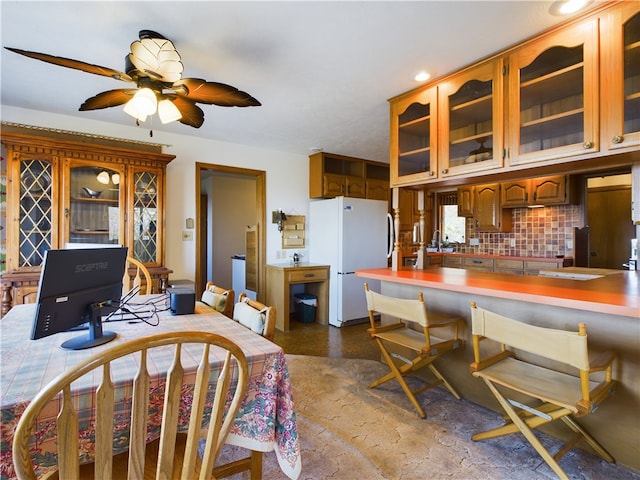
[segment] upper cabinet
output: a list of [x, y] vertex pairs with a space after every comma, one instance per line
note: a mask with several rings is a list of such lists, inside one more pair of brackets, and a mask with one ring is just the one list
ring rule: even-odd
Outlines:
[[568, 177], [562, 175], [558, 176], [548, 177], [505, 182], [501, 183], [501, 208], [524, 207], [538, 205], [557, 205], [564, 204], [569, 202], [568, 191]]
[[438, 169], [436, 148], [437, 132], [436, 128], [437, 112], [437, 87], [432, 87], [398, 99], [391, 102], [391, 134], [390, 138], [391, 164], [391, 181], [393, 185], [419, 182], [431, 178], [436, 178]]
[[438, 164], [440, 168], [439, 175], [443, 177], [459, 175], [501, 167], [503, 154], [503, 72], [502, 59], [485, 63], [454, 76], [438, 85], [439, 111], [438, 122], [439, 142], [439, 153]]
[[150, 267], [160, 267], [164, 259], [164, 174], [167, 164], [175, 157], [155, 151], [146, 151], [136, 144], [131, 150], [73, 140], [2, 131], [2, 140], [7, 152], [9, 193], [7, 201], [7, 272], [41, 266], [46, 250], [63, 248], [68, 244], [117, 244], [127, 246], [130, 254]]
[[604, 73], [601, 77], [602, 107], [602, 145], [610, 151], [627, 150], [640, 146], [640, 5], [636, 2], [622, 2], [606, 12], [601, 23], [602, 34], [601, 39], [602, 58], [601, 65]]
[[640, 2], [625, 1], [605, 4], [580, 17], [553, 28], [521, 44], [508, 47], [482, 61], [434, 81], [424, 86], [390, 99], [390, 145], [391, 187], [425, 184], [452, 184], [456, 178], [475, 177], [539, 168], [541, 174], [566, 173], [574, 168], [567, 163], [601, 158], [601, 161], [582, 163], [591, 169], [629, 165], [640, 144]]
[[389, 200], [389, 166], [382, 163], [322, 152], [318, 152], [309, 156], [309, 198], [330, 198], [341, 196], [382, 200]]
[[596, 152], [599, 148], [598, 127], [598, 22], [594, 19], [537, 40], [513, 52], [509, 57], [509, 97], [508, 106], [510, 130], [508, 152], [510, 165], [515, 165]]

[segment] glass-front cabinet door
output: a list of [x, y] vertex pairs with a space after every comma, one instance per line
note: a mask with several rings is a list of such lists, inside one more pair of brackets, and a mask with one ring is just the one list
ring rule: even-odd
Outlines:
[[129, 222], [129, 232], [131, 240], [130, 249], [136, 259], [148, 265], [157, 265], [160, 261], [162, 248], [160, 232], [163, 221], [161, 214], [163, 206], [160, 204], [162, 196], [163, 177], [161, 170], [147, 169], [140, 169], [131, 167], [130, 172], [131, 182], [130, 187], [131, 207], [132, 211], [128, 214]]
[[509, 163], [515, 165], [593, 153], [599, 150], [598, 128], [599, 120], [597, 75], [598, 59], [598, 30], [596, 21], [592, 20], [541, 39], [514, 52], [509, 58], [509, 123], [510, 129], [509, 152]]
[[437, 178], [436, 129], [437, 109], [437, 87], [434, 86], [391, 101], [391, 140], [390, 144], [391, 158], [391, 182], [392, 186], [422, 182]]
[[601, 85], [603, 101], [603, 143], [610, 151], [640, 146], [640, 4], [636, 2], [622, 2], [608, 12], [603, 26], [602, 47], [602, 67], [605, 71], [601, 78]]
[[121, 184], [125, 179], [123, 166], [98, 164], [76, 160], [66, 159], [65, 164], [66, 175], [64, 177], [63, 230], [64, 246], [80, 244], [106, 244], [123, 245], [125, 241], [123, 223], [121, 219], [124, 204], [123, 199], [125, 190]]
[[441, 178], [501, 167], [503, 163], [503, 64], [502, 59], [496, 59], [473, 68], [439, 84], [439, 165]]
[[9, 195], [18, 199], [17, 215], [9, 219], [8, 230], [7, 266], [9, 270], [21, 267], [35, 267], [41, 265], [46, 251], [57, 246], [58, 239], [57, 224], [58, 216], [55, 206], [57, 193], [56, 182], [58, 175], [58, 159], [52, 156], [15, 154], [9, 168], [14, 169], [13, 178], [19, 178], [20, 182], [12, 182], [10, 186]]

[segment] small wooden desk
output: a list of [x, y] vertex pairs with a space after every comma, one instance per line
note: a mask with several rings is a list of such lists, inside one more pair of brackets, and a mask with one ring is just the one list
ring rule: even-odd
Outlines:
[[291, 284], [304, 284], [307, 292], [316, 296], [318, 304], [316, 314], [316, 321], [321, 324], [328, 325], [329, 285], [329, 266], [309, 263], [300, 263], [296, 265], [286, 263], [266, 265], [266, 304], [275, 306], [277, 315], [276, 322], [276, 329], [283, 331], [288, 331], [290, 322]]

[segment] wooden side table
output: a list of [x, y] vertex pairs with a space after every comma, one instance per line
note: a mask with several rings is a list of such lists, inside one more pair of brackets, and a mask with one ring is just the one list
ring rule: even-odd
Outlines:
[[294, 266], [290, 263], [284, 264], [272, 264], [266, 266], [266, 304], [275, 306], [277, 314], [276, 329], [283, 331], [288, 331], [290, 322], [291, 284], [305, 284], [305, 291], [317, 297], [316, 321], [324, 325], [328, 324], [329, 286], [329, 266], [306, 263], [300, 263]]

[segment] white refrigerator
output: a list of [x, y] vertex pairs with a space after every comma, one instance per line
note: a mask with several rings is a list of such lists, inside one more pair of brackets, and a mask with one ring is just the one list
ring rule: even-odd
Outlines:
[[371, 289], [379, 291], [379, 281], [356, 277], [355, 271], [361, 269], [387, 267], [388, 205], [386, 201], [341, 197], [331, 199], [311, 201], [309, 208], [308, 231], [308, 241], [309, 263], [330, 265], [329, 302], [329, 324], [339, 327], [349, 323], [360, 323], [368, 318], [363, 282], [368, 282]]

